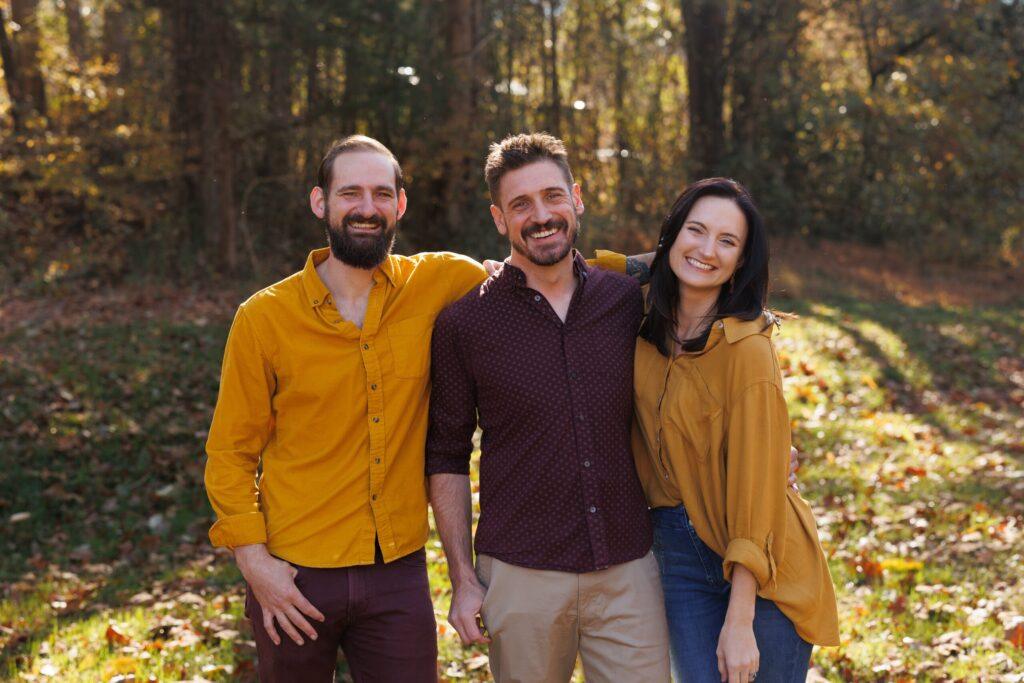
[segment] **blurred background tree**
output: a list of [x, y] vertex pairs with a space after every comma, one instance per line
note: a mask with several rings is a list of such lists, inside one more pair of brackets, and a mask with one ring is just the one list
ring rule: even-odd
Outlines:
[[543, 129], [564, 137], [586, 194], [584, 247], [650, 248], [662, 215], [685, 183], [709, 174], [731, 175], [753, 188], [776, 234], [888, 244], [915, 260], [942, 260], [981, 265], [1018, 264], [1024, 256], [1024, 94], [1024, 3], [1020, 0], [586, 0], [330, 0], [0, 0], [0, 241], [0, 286], [58, 281], [96, 287], [127, 278], [185, 281], [219, 275], [266, 280], [296, 268], [305, 251], [323, 241], [306, 200], [320, 155], [329, 140], [355, 131], [375, 136], [396, 151], [409, 177], [410, 210], [401, 230], [400, 250], [453, 249], [479, 256], [498, 256], [505, 250], [490, 223], [481, 166], [489, 143], [515, 131]]

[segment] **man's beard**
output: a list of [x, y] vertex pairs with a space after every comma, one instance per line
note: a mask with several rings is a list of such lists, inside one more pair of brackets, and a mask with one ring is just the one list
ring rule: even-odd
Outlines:
[[535, 223], [524, 227], [521, 232], [523, 239], [510, 238], [512, 249], [534, 264], [540, 266], [549, 266], [561, 261], [571, 252], [580, 231], [580, 224], [578, 214], [575, 219], [570, 238], [565, 242], [564, 247], [554, 251], [535, 252], [527, 246], [526, 239], [530, 235], [550, 229], [566, 232], [570, 229], [567, 221], [561, 218], [553, 218], [543, 224]]
[[[325, 208], [324, 223], [331, 251], [335, 258], [349, 266], [368, 270], [379, 266], [390, 253], [395, 240], [397, 223], [388, 226], [380, 215], [365, 216], [354, 214], [345, 215], [337, 226], [332, 222], [329, 210]], [[373, 223], [384, 229], [374, 235], [353, 235], [350, 228], [353, 222], [364, 223]]]

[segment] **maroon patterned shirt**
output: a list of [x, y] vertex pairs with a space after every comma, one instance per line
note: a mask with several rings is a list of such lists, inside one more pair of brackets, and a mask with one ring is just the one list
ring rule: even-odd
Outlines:
[[432, 344], [432, 387], [426, 457], [428, 475], [443, 473], [467, 474], [478, 418], [482, 433], [480, 469], [480, 516], [475, 543], [476, 551], [519, 566], [581, 573], [601, 569], [644, 556], [653, 542], [645, 498], [636, 473], [630, 447], [635, 336], [643, 312], [639, 285], [630, 277], [588, 266], [577, 252], [574, 263], [578, 283], [564, 325], [542, 294], [527, 286], [524, 271], [506, 263], [494, 276], [444, 311], [435, 322]]

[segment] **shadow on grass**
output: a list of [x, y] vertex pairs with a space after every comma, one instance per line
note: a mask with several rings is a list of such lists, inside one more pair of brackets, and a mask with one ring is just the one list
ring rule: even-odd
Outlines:
[[[886, 382], [887, 399], [892, 407], [938, 429], [946, 441], [969, 441], [982, 448], [999, 448], [1000, 444], [991, 442], [992, 430], [1000, 430], [1009, 435], [1017, 429], [1016, 422], [1024, 413], [1024, 362], [1024, 308], [976, 309], [949, 309], [932, 305], [920, 309], [896, 302], [870, 302], [836, 297], [815, 302], [786, 301], [797, 314], [828, 323], [853, 339], [857, 347], [876, 364]], [[1024, 453], [1011, 448], [1007, 453], [1024, 462]], [[1018, 373], [1006, 372], [1006, 367], [1018, 368]]]

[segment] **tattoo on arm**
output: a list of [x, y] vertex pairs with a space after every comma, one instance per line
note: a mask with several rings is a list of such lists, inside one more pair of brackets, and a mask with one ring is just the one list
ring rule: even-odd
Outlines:
[[625, 270], [626, 274], [637, 279], [641, 286], [649, 282], [651, 273], [649, 264], [633, 256], [626, 257], [626, 265]]

